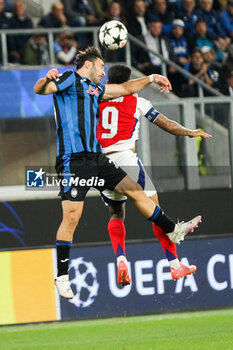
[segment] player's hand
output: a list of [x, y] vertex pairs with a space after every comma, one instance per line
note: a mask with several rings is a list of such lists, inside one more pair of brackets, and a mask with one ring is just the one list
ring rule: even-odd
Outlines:
[[207, 139], [212, 138], [212, 135], [209, 134], [199, 129], [195, 130], [193, 130], [191, 134], [188, 136], [192, 138], [195, 137], [202, 137], [203, 139]]
[[47, 82], [48, 81], [56, 80], [59, 76], [58, 70], [56, 69], [52, 69], [48, 71], [46, 75]]
[[162, 92], [166, 91], [168, 94], [172, 89], [172, 87], [170, 82], [167, 77], [157, 74], [154, 74], [154, 82], [160, 85], [161, 85], [160, 90], [160, 92]]

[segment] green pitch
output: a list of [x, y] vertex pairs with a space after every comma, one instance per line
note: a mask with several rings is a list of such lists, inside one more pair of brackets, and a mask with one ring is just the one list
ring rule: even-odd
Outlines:
[[20, 326], [4, 327], [0, 328], [0, 350], [12, 350], [16, 349], [29, 350], [48, 350], [52, 349], [57, 350], [155, 350], [233, 350], [233, 309], [226, 310], [159, 315], [86, 321], [68, 322]]

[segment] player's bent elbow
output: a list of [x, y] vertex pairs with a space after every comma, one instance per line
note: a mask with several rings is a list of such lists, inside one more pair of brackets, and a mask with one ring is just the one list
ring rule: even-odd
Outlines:
[[48, 95], [54, 93], [53, 91], [49, 91], [52, 89], [45, 89], [41, 90], [43, 89], [38, 89], [37, 87], [33, 87], [35, 88], [33, 89], [36, 94], [43, 95]]
[[41, 90], [40, 91], [36, 85], [35, 85], [33, 89], [34, 93], [42, 95], [43, 93]]

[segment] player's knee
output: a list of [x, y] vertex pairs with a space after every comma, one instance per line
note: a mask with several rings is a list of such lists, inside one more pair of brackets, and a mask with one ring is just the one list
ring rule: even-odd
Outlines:
[[156, 205], [159, 205], [159, 202], [157, 193], [149, 197]]
[[66, 220], [69, 226], [74, 227], [76, 227], [78, 224], [80, 218], [79, 211], [77, 210], [70, 210], [66, 215], [64, 218], [64, 220]]

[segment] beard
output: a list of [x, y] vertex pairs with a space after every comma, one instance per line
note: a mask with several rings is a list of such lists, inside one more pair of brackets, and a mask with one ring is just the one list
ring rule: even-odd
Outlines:
[[94, 83], [98, 85], [100, 82], [100, 80], [97, 75], [97, 71], [95, 65], [94, 67], [94, 63], [90, 72], [90, 80]]

